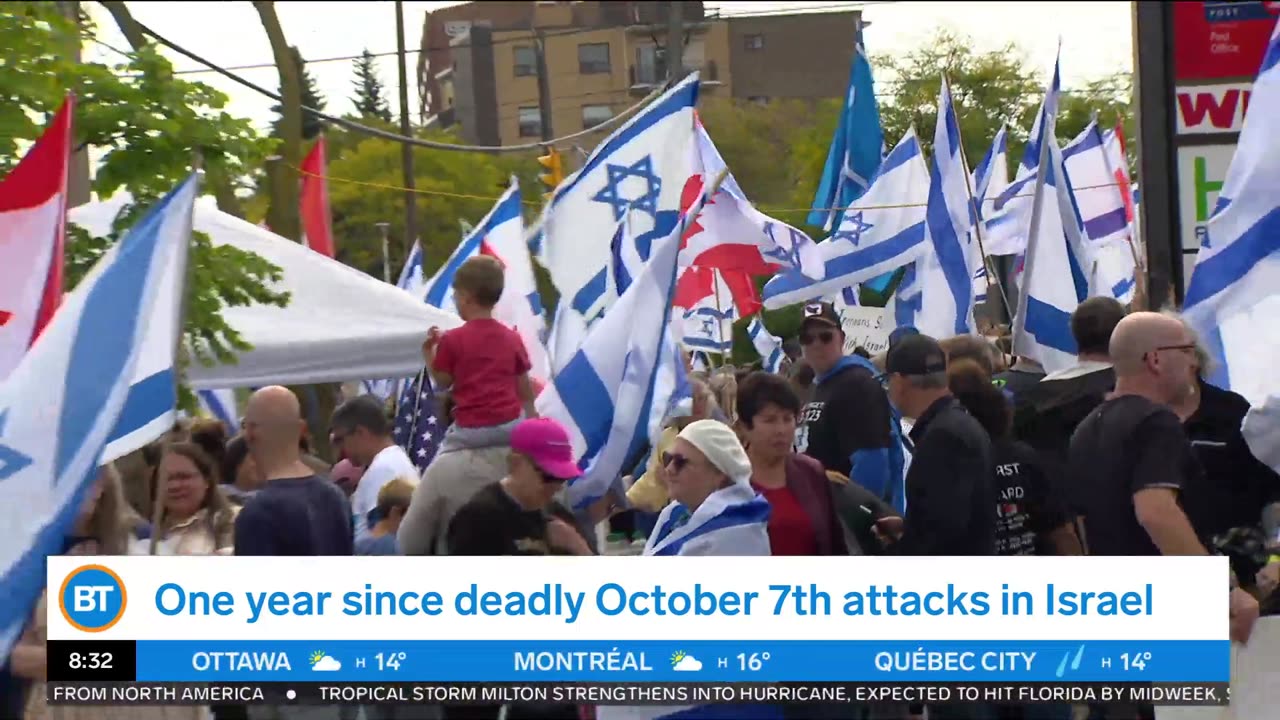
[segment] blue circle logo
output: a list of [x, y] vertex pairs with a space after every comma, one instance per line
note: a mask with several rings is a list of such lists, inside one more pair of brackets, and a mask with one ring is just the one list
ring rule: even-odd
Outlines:
[[123, 616], [127, 603], [127, 594], [122, 580], [115, 572], [101, 565], [85, 565], [71, 572], [63, 582], [58, 594], [58, 605], [65, 620], [76, 629], [86, 632], [102, 632], [114, 626]]

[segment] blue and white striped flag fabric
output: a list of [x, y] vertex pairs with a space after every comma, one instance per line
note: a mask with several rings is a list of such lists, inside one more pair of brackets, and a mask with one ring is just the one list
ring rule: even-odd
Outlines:
[[943, 338], [975, 332], [973, 313], [974, 299], [973, 276], [975, 267], [981, 264], [981, 257], [971, 231], [978, 217], [967, 186], [970, 175], [963, 158], [958, 122], [946, 78], [941, 83], [932, 158], [929, 167], [930, 176], [927, 211], [927, 224], [932, 246], [923, 259], [926, 268], [937, 271], [922, 273], [923, 303], [919, 329], [926, 334]]
[[824, 261], [824, 278], [816, 281], [797, 271], [789, 270], [779, 273], [764, 286], [763, 299], [765, 307], [773, 309], [842, 293], [843, 289], [894, 270], [913, 261], [927, 250], [926, 208], [929, 188], [929, 173], [914, 130], [910, 130], [879, 166], [870, 188], [858, 201], [867, 208], [850, 207], [845, 211], [835, 232], [818, 245]]
[[625, 465], [649, 442], [649, 421], [654, 405], [667, 406], [668, 398], [655, 397], [655, 380], [661, 357], [675, 283], [681, 224], [677, 221], [666, 237], [655, 243], [652, 254], [639, 275], [604, 316], [591, 326], [583, 343], [537, 398], [536, 405], [539, 415], [558, 419], [568, 429], [584, 475], [566, 487], [567, 500], [578, 510], [604, 495], [625, 469]]
[[694, 174], [694, 112], [699, 86], [696, 72], [683, 80], [621, 126], [595, 149], [583, 166], [560, 185], [542, 213], [540, 232], [535, 236], [539, 256], [564, 300], [587, 319], [594, 318], [608, 302], [611, 239], [620, 220], [629, 215], [636, 242], [642, 245], [654, 244], [678, 224], [683, 187]]
[[847, 208], [868, 191], [882, 159], [884, 142], [879, 111], [875, 96], [872, 70], [860, 34], [855, 40], [855, 51], [843, 110], [833, 136], [824, 168], [811, 211], [806, 220], [807, 224], [830, 230], [840, 216], [835, 208]]
[[178, 308], [182, 283], [166, 283], [163, 278], [181, 267], [190, 245], [192, 209], [199, 181], [194, 174], [158, 203], [95, 266], [65, 300], [44, 332], [0, 387], [0, 588], [4, 589], [0, 610], [0, 656], [7, 657], [46, 584], [45, 558], [62, 552], [63, 544], [97, 477], [104, 447], [122, 415], [131, 392], [130, 386], [157, 308]]
[[763, 361], [763, 368], [766, 372], [777, 373], [781, 371], [784, 355], [781, 339], [771, 334], [764, 325], [761, 318], [758, 314], [750, 322], [747, 329], [747, 334]]
[[420, 243], [415, 241], [402, 269], [396, 285], [418, 299], [424, 298], [427, 288], [427, 280], [425, 276], [424, 259], [424, 254]]
[[1280, 26], [1276, 26], [1253, 88], [1252, 98], [1236, 150], [1196, 260], [1185, 297], [1184, 314], [1206, 342], [1218, 366], [1212, 382], [1241, 394], [1257, 407], [1269, 396], [1280, 394], [1280, 383], [1275, 372], [1276, 349], [1280, 347], [1280, 329], [1274, 319], [1280, 307], [1280, 180], [1280, 128], [1276, 122], [1280, 108]]
[[899, 285], [886, 307], [885, 315], [893, 320], [894, 328], [917, 327], [922, 304], [922, 286], [917, 269], [922, 264], [923, 260], [918, 260], [906, 266]]
[[1125, 201], [1106, 155], [1106, 140], [1095, 119], [1075, 138], [1062, 149], [1065, 169], [1070, 178], [1084, 222], [1086, 234], [1091, 244], [1127, 240], [1129, 228]]
[[[1033, 188], [1037, 182], [1040, 151], [1039, 139], [1042, 134], [1042, 126], [1046, 121], [1055, 127], [1061, 89], [1059, 62], [1055, 60], [1053, 75], [1033, 127], [1014, 181], [999, 194], [991, 207], [984, 206], [985, 233], [983, 238], [986, 253], [993, 256], [1022, 254], [1026, 248], [1031, 218]], [[989, 202], [993, 196], [989, 188], [984, 198]]]
[[187, 288], [189, 241], [176, 252], [166, 254], [166, 267], [158, 282], [160, 295], [166, 301], [149, 306], [150, 315], [143, 322], [144, 334], [127, 401], [103, 453], [102, 462], [112, 461], [139, 449], [161, 437], [171, 429], [177, 418], [177, 395], [178, 377], [176, 360], [177, 350], [182, 338], [182, 300]]
[[222, 422], [229, 433], [234, 434], [240, 430], [240, 420], [234, 390], [230, 389], [219, 389], [217, 390], [200, 390], [197, 394], [199, 406], [207, 415]]
[[1091, 264], [1086, 246], [1083, 225], [1063, 164], [1062, 154], [1053, 135], [1055, 122], [1048, 116], [1041, 125], [1046, 131], [1034, 139], [1035, 144], [1048, 143], [1046, 163], [1040, 169], [1032, 194], [1042, 196], [1038, 223], [1031, 230], [1020, 288], [1018, 311], [1014, 321], [1014, 354], [1038, 360], [1049, 373], [1068, 368], [1076, 363], [1076, 345], [1070, 329], [1070, 317], [1080, 302], [1088, 297], [1088, 279], [1086, 273]]
[[1007, 126], [1002, 125], [994, 138], [991, 146], [973, 173], [974, 194], [980, 216], [988, 215], [991, 206], [984, 203], [997, 197], [1009, 186], [1007, 155]]

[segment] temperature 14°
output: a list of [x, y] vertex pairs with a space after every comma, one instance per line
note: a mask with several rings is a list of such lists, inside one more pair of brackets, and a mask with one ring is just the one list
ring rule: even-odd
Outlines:
[[770, 659], [770, 652], [762, 652], [749, 654], [743, 653], [738, 654], [737, 657], [740, 666], [740, 670], [753, 672], [758, 671], [762, 668], [763, 664]]
[[406, 652], [400, 652], [384, 653], [380, 652], [375, 655], [378, 665], [379, 671], [389, 670], [398, 671], [406, 656]]
[[1148, 663], [1152, 658], [1152, 652], [1139, 652], [1135, 653], [1121, 653], [1121, 658], [1123, 667], [1125, 671], [1132, 670], [1143, 671]]

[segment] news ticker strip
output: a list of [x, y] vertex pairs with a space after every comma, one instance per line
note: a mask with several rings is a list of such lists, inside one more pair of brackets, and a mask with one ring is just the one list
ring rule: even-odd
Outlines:
[[563, 703], [577, 705], [645, 705], [762, 704], [787, 705], [901, 703], [969, 704], [974, 703], [1030, 704], [1056, 703], [1141, 704], [1188, 706], [1221, 706], [1229, 703], [1229, 683], [718, 683], [253, 683], [142, 683], [49, 681], [46, 689], [49, 705], [205, 705], [215, 703], [276, 706], [297, 705], [482, 705]]
[[882, 641], [547, 641], [335, 641], [207, 640], [133, 641], [51, 640], [48, 644], [48, 679], [74, 681], [215, 682], [796, 682], [1065, 682], [1228, 682], [1230, 678], [1230, 646], [1228, 641]]

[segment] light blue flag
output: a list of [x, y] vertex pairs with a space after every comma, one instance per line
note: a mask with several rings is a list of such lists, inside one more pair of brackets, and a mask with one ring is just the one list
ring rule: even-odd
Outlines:
[[[674, 291], [680, 240], [687, 223], [677, 220], [665, 237], [655, 242], [647, 262], [609, 311], [591, 326], [577, 351], [565, 362], [535, 401], [539, 415], [558, 419], [568, 430], [584, 476], [570, 483], [565, 492], [574, 509], [581, 509], [605, 495], [649, 441], [657, 406], [665, 410], [677, 383], [658, 382], [664, 357], [670, 357], [669, 316]], [[695, 218], [705, 203], [707, 187], [686, 215]]]
[[809, 225], [819, 226], [829, 231], [840, 214], [832, 208], [846, 208], [868, 191], [882, 159], [884, 141], [878, 108], [875, 97], [872, 70], [860, 34], [855, 40], [855, 49], [844, 107], [832, 140], [821, 180], [815, 195], [812, 209], [806, 220]]
[[[166, 287], [162, 280], [177, 257], [185, 257], [190, 243], [192, 210], [199, 182], [194, 174], [155, 206], [95, 266], [67, 297], [37, 342], [0, 387], [0, 589], [0, 656], [7, 657], [46, 584], [45, 557], [62, 552], [63, 544], [99, 472], [103, 451], [123, 412], [148, 330], [146, 325], [157, 307], [178, 306], [182, 284]], [[59, 599], [50, 597], [52, 608]]]
[[1034, 144], [1048, 143], [1046, 162], [1037, 173], [1037, 182], [1033, 184], [1032, 199], [1040, 202], [1039, 221], [1031, 224], [1017, 314], [1014, 320], [1013, 344], [1015, 354], [1036, 359], [1049, 372], [1067, 369], [1076, 363], [1076, 345], [1070, 329], [1070, 317], [1080, 302], [1088, 297], [1088, 279], [1085, 269], [1091, 266], [1082, 219], [1063, 164], [1063, 155], [1054, 137], [1056, 98], [1054, 90], [1058, 75], [1056, 62], [1053, 83], [1047, 93], [1055, 99], [1044, 103], [1038, 125], [1042, 134], [1031, 139]]
[[860, 200], [867, 208], [850, 207], [842, 215], [839, 225], [829, 238], [818, 244], [824, 263], [824, 278], [816, 281], [796, 271], [783, 271], [770, 280], [764, 288], [763, 299], [766, 308], [773, 309], [841, 293], [843, 289], [894, 270], [912, 262], [926, 250], [928, 243], [925, 218], [929, 184], [929, 173], [914, 130], [909, 130], [876, 171], [871, 187]]
[[930, 180], [926, 216], [931, 242], [930, 250], [917, 264], [917, 270], [923, 264], [921, 279], [923, 304], [917, 326], [923, 333], [936, 337], [970, 334], [975, 331], [973, 315], [974, 298], [973, 269], [982, 263], [971, 231], [978, 217], [966, 186], [970, 176], [963, 157], [958, 123], [948, 84], [944, 78], [941, 84], [932, 158], [929, 164]]
[[1217, 363], [1213, 383], [1244, 395], [1254, 406], [1261, 406], [1267, 397], [1280, 394], [1275, 367], [1280, 338], [1274, 313], [1280, 308], [1280, 189], [1280, 133], [1275, 122], [1280, 108], [1280, 25], [1271, 38], [1253, 89], [1250, 107], [1214, 213], [1211, 217], [1188, 285], [1184, 305], [1185, 318], [1200, 332]]

